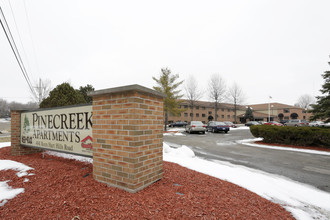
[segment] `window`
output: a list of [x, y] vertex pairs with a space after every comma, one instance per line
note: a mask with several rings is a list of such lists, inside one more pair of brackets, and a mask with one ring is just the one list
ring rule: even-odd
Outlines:
[[188, 117], [188, 113], [184, 113], [184, 117]]
[[203, 105], [202, 108], [202, 110], [205, 110], [206, 109]]
[[204, 114], [202, 114], [202, 117], [206, 117], [206, 115]]
[[196, 109], [199, 109], [199, 106], [196, 106]]
[[221, 115], [221, 118], [224, 118], [224, 115]]
[[230, 112], [230, 109], [227, 109], [228, 112]]
[[208, 114], [212, 114], [211, 110], [210, 112], [209, 110]]
[[224, 112], [224, 108], [220, 108], [222, 109], [220, 110]]
[[290, 109], [283, 109], [283, 112], [286, 113], [290, 113]]
[[184, 105], [184, 108], [188, 108], [188, 106], [186, 105]]
[[193, 117], [193, 113], [190, 113], [190, 117]]
[[227, 118], [230, 119], [230, 115], [227, 115]]
[[287, 120], [290, 118], [287, 116], [285, 116], [284, 119]]
[[199, 113], [196, 113], [196, 117], [199, 117]]

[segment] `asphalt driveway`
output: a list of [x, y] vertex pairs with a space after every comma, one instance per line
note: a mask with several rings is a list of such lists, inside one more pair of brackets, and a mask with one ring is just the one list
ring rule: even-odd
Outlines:
[[164, 135], [164, 141], [174, 147], [180, 147], [181, 145], [185, 145], [191, 148], [197, 156], [209, 160], [218, 160], [231, 162], [231, 163], [244, 166], [287, 177], [293, 180], [311, 185], [325, 191], [330, 192], [330, 156], [291, 151], [284, 151], [275, 149], [251, 147], [236, 142], [240, 140], [254, 139], [249, 129], [239, 129], [235, 130], [231, 130], [228, 134], [218, 133], [194, 134], [188, 134], [182, 131], [182, 135]]

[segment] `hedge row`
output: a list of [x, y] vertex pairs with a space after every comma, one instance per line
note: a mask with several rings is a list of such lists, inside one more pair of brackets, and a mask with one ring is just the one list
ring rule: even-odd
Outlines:
[[256, 137], [262, 137], [264, 142], [269, 143], [273, 143], [293, 145], [302, 146], [319, 146], [327, 148], [330, 148], [330, 128], [306, 127], [295, 127], [281, 126], [259, 125], [255, 125], [250, 127], [251, 134]]

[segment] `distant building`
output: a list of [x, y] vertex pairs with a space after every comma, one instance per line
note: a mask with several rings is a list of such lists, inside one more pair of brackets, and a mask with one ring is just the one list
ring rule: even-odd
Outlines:
[[[277, 121], [294, 119], [307, 120], [312, 116], [312, 114], [307, 112], [307, 109], [302, 108], [295, 106], [288, 105], [279, 103], [266, 103], [264, 104], [259, 104], [249, 105], [247, 106], [251, 107], [255, 115], [254, 116], [256, 121], [268, 121], [269, 113], [270, 115], [270, 121]], [[238, 116], [243, 118], [243, 115]]]
[[[295, 118], [300, 119], [306, 119], [308, 120], [312, 113], [308, 113], [305, 109], [294, 106], [277, 103], [264, 103], [266, 104], [245, 105], [241, 105], [237, 106], [237, 123], [245, 123], [245, 119], [244, 117], [246, 110], [248, 107], [252, 108], [255, 121], [268, 121], [270, 115], [270, 121], [277, 121], [293, 119]], [[192, 109], [188, 101], [189, 100], [181, 100], [184, 101], [180, 104], [179, 108], [187, 110], [177, 116], [170, 114], [168, 119], [170, 123], [178, 121], [182, 121], [189, 122], [192, 120], [197, 121], [201, 121], [204, 123], [215, 119], [214, 106], [214, 102], [200, 101], [195, 102], [195, 104]], [[229, 121], [234, 122], [235, 118], [234, 105], [226, 103], [219, 103], [217, 113], [217, 121]]]

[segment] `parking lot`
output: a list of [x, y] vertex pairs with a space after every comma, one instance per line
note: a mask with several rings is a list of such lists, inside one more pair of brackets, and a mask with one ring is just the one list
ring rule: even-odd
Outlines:
[[206, 132], [206, 134], [189, 134], [183, 131], [185, 129], [176, 129], [180, 132], [174, 136], [174, 134], [164, 135], [164, 141], [173, 147], [180, 147], [181, 145], [185, 145], [189, 147], [195, 152], [196, 156], [204, 158], [208, 160], [216, 160], [227, 161], [231, 163], [244, 166], [287, 177], [294, 180], [314, 186], [325, 191], [330, 192], [330, 156], [302, 152], [286, 151], [275, 149], [253, 147], [242, 144], [241, 140], [254, 139], [248, 128], [242, 127], [244, 128], [232, 129], [226, 134], [224, 133], [216, 133]]

